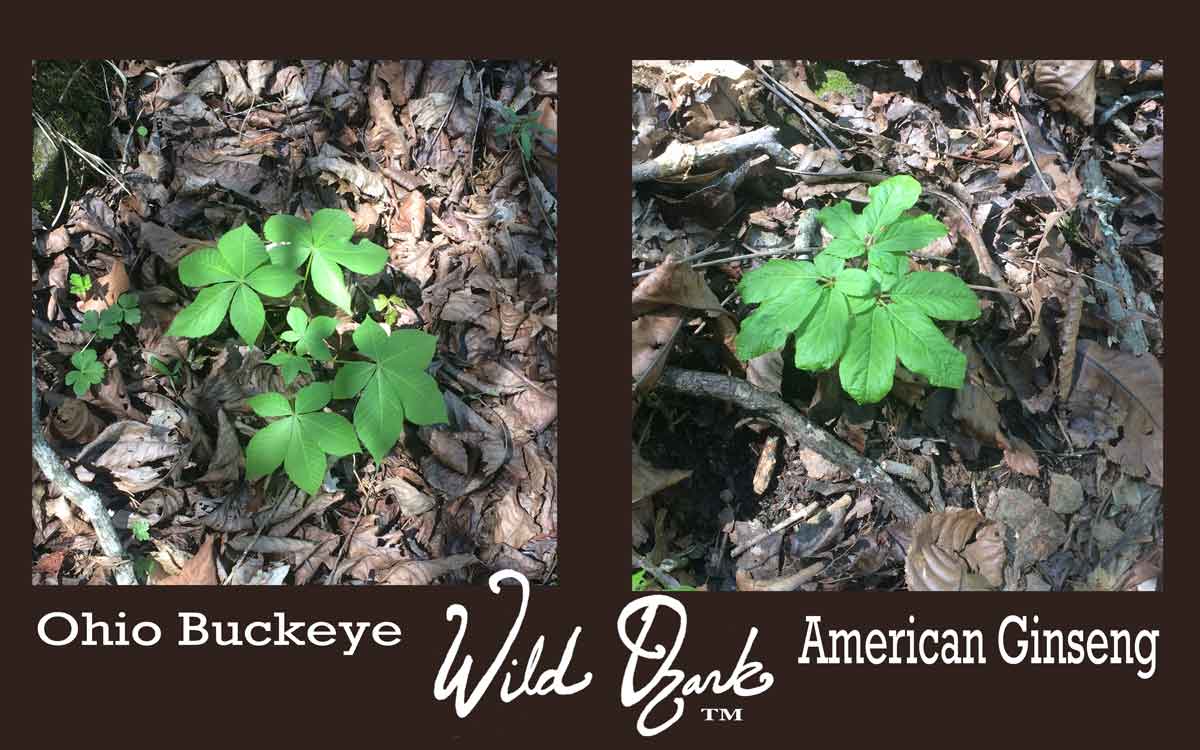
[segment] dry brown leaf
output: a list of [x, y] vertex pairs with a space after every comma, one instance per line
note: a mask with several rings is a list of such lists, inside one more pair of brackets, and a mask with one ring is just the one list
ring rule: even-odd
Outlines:
[[436, 578], [464, 568], [479, 561], [472, 554], [459, 554], [435, 560], [421, 561], [407, 561], [395, 564], [379, 582], [388, 585], [430, 585]]
[[1108, 349], [1093, 340], [1078, 341], [1078, 373], [1067, 407], [1071, 417], [1068, 428], [1076, 447], [1086, 447], [1099, 442], [1104, 448], [1106, 455], [1134, 477], [1147, 476], [1150, 483], [1161, 487], [1163, 483], [1163, 370], [1157, 359], [1151, 354], [1137, 356], [1114, 349]]
[[1045, 559], [1062, 547], [1067, 538], [1064, 522], [1044, 501], [1018, 489], [1010, 488], [1001, 488], [994, 493], [986, 508], [987, 517], [1001, 522], [1014, 533], [1013, 560], [1019, 569]]
[[1038, 60], [1034, 67], [1034, 89], [1048, 100], [1048, 104], [1052, 109], [1067, 111], [1079, 119], [1085, 126], [1093, 125], [1096, 97], [1095, 79], [1098, 60]]
[[517, 499], [515, 486], [495, 505], [496, 525], [493, 534], [493, 541], [497, 544], [506, 544], [518, 550], [525, 546], [529, 541], [540, 534], [541, 530], [533, 519], [520, 504]]
[[76, 308], [84, 312], [92, 310], [101, 311], [115, 303], [118, 297], [130, 289], [130, 281], [123, 262], [119, 260], [115, 260], [109, 273], [97, 279], [97, 286], [103, 286], [106, 290], [103, 298], [92, 298], [77, 303]]
[[673, 257], [669, 257], [636, 286], [632, 294], [632, 314], [638, 316], [661, 307], [674, 305], [728, 315], [708, 285], [702, 274]]
[[905, 566], [906, 582], [911, 591], [997, 590], [1003, 583], [1002, 573], [1005, 560], [1002, 525], [984, 518], [972, 509], [954, 508], [921, 516], [913, 527]]
[[215, 451], [205, 475], [195, 481], [205, 483], [214, 483], [234, 481], [239, 478], [243, 457], [242, 450], [235, 430], [222, 408], [217, 410], [219, 427]]
[[206, 585], [213, 586], [218, 585], [218, 581], [213, 548], [215, 536], [207, 535], [205, 540], [196, 553], [183, 566], [179, 573], [152, 582], [157, 585]]
[[84, 402], [77, 399], [69, 398], [53, 411], [51, 425], [55, 433], [64, 439], [79, 443], [85, 444], [96, 438], [103, 426], [103, 422], [97, 416], [93, 414]]
[[660, 491], [689, 477], [693, 473], [689, 470], [658, 469], [642, 458], [636, 446], [632, 445], [632, 502], [636, 504], [641, 500], [648, 498]]

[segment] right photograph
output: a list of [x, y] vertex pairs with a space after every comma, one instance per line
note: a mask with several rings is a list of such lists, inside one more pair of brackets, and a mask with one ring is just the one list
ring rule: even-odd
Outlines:
[[1164, 66], [1162, 60], [640, 60], [632, 63], [632, 591], [1158, 591], [1164, 589]]

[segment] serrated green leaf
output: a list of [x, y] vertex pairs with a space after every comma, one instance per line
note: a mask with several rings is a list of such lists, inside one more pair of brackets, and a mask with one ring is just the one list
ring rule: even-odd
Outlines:
[[747, 360], [781, 348], [786, 344], [787, 336], [802, 327], [823, 296], [825, 290], [813, 280], [803, 280], [793, 284], [790, 291], [769, 299], [743, 321], [741, 329], [735, 339], [735, 348], [740, 359]]
[[311, 377], [313, 374], [312, 368], [308, 359], [280, 349], [266, 361], [279, 368], [286, 384], [291, 385], [302, 371]]
[[864, 269], [850, 268], [841, 270], [836, 277], [835, 288], [847, 296], [858, 297], [873, 296], [876, 291], [876, 282]]
[[864, 234], [878, 235], [887, 226], [894, 222], [920, 198], [921, 186], [917, 180], [908, 175], [896, 175], [868, 189], [869, 201], [861, 216], [862, 227]]
[[246, 285], [238, 285], [237, 290], [232, 299], [229, 310], [229, 318], [234, 328], [245, 342], [250, 346], [254, 346], [265, 323], [265, 312], [261, 300], [255, 292]]
[[866, 251], [866, 247], [863, 241], [856, 238], [850, 238], [836, 237], [827, 244], [818, 257], [823, 256], [830, 258], [852, 259], [860, 256]]
[[815, 257], [813, 263], [818, 273], [824, 278], [833, 278], [837, 276], [845, 266], [845, 261], [842, 257], [827, 253], [823, 251]]
[[867, 233], [862, 215], [856, 213], [849, 201], [841, 201], [833, 205], [822, 209], [817, 216], [819, 222], [835, 237], [845, 240], [856, 239], [861, 244]]
[[976, 319], [980, 314], [979, 302], [975, 294], [963, 281], [953, 274], [942, 272], [923, 271], [909, 274], [901, 279], [890, 292], [895, 301], [909, 303], [929, 316], [936, 319], [962, 321]]
[[820, 280], [821, 276], [813, 262], [772, 259], [761, 266], [745, 274], [738, 285], [738, 292], [746, 303], [759, 303], [784, 294], [793, 294]]
[[896, 349], [901, 362], [910, 370], [926, 377], [932, 385], [940, 387], [961, 388], [965, 376], [966, 356], [952, 345], [925, 313], [908, 303], [897, 302], [883, 307], [891, 316], [896, 339]]
[[885, 252], [872, 248], [869, 254], [868, 271], [880, 285], [883, 291], [889, 291], [909, 269], [909, 258], [903, 254]]
[[449, 422], [444, 400], [434, 380], [424, 371], [432, 359], [437, 339], [421, 331], [411, 330], [395, 331], [389, 337], [376, 322], [368, 318], [355, 331], [353, 339], [361, 354], [374, 359], [374, 363], [348, 363], [342, 366], [335, 377], [333, 392], [337, 398], [348, 398], [360, 394], [354, 415], [354, 426], [363, 444], [380, 463], [389, 453], [402, 432], [404, 419], [419, 425]]
[[369, 240], [363, 239], [355, 245], [347, 241], [340, 245], [334, 245], [321, 251], [328, 259], [357, 273], [367, 275], [377, 273], [386, 265], [389, 255], [386, 249]]
[[821, 299], [809, 320], [795, 341], [795, 364], [797, 368], [810, 371], [820, 371], [832, 367], [842, 355], [847, 345], [850, 316], [848, 298], [836, 288], [823, 290]]
[[870, 250], [891, 253], [904, 253], [921, 249], [938, 239], [947, 235], [948, 231], [945, 225], [929, 214], [922, 214], [916, 217], [902, 217], [886, 227], [876, 239]]
[[876, 306], [870, 312], [854, 317], [849, 341], [839, 366], [839, 376], [843, 389], [860, 404], [879, 402], [891, 390], [896, 363], [896, 345], [891, 316], [880, 306]]
[[292, 415], [292, 408], [287, 398], [281, 394], [272, 392], [266, 392], [246, 399], [247, 404], [261, 417], [277, 417]]
[[131, 293], [126, 293], [119, 296], [117, 303], [109, 309], [114, 309], [119, 314], [117, 319], [121, 319], [126, 323], [132, 326], [138, 325], [141, 320], [141, 313], [138, 306], [139, 302], [137, 296]]
[[220, 325], [224, 319], [234, 294], [240, 286], [236, 281], [206, 287], [200, 291], [195, 300], [177, 314], [167, 332], [171, 336], [198, 338], [212, 334]]
[[132, 535], [134, 539], [141, 542], [147, 541], [151, 538], [149, 532], [150, 524], [146, 519], [140, 518], [131, 518], [129, 525]]
[[70, 289], [71, 294], [82, 299], [85, 297], [92, 287], [92, 281], [91, 276], [71, 273], [69, 277]]
[[122, 313], [118, 310], [114, 311], [111, 307], [101, 312], [90, 310], [85, 313], [81, 326], [81, 330], [87, 333], [91, 333], [101, 340], [110, 340], [119, 332], [119, 323]]

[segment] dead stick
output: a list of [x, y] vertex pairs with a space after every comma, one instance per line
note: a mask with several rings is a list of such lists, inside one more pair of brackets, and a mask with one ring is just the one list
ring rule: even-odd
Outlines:
[[682, 174], [694, 169], [703, 169], [714, 162], [727, 157], [758, 151], [774, 151], [782, 148], [778, 141], [778, 130], [773, 127], [763, 127], [747, 133], [717, 141], [692, 144], [672, 143], [660, 156], [632, 165], [632, 180], [634, 184]]
[[35, 355], [31, 355], [32, 408], [32, 454], [43, 474], [59, 488], [65, 497], [81, 511], [94, 528], [98, 542], [105, 555], [122, 561], [113, 570], [118, 585], [138, 585], [133, 569], [102, 499], [95, 491], [84, 485], [68, 471], [54, 451], [48, 444], [41, 428], [39, 410], [40, 402], [35, 371], [36, 362]]
[[658, 383], [658, 387], [686, 395], [723, 401], [764, 416], [805, 446], [846, 471], [859, 483], [874, 492], [895, 517], [907, 523], [914, 522], [927, 512], [875, 462], [864, 457], [826, 431], [818, 427], [781, 399], [742, 380], [719, 374], [685, 370], [666, 367]]
[[745, 542], [738, 545], [731, 552], [731, 557], [738, 557], [751, 547], [774, 534], [779, 532], [804, 519], [820, 508], [819, 503], [814, 502], [802, 507], [783, 520], [766, 530], [761, 532]]

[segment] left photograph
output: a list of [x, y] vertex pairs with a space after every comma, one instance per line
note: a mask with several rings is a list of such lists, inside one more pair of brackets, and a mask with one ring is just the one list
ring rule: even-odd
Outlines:
[[495, 569], [517, 569], [535, 585], [557, 585], [557, 62], [542, 60], [38, 60], [32, 63], [32, 585], [482, 585]]

